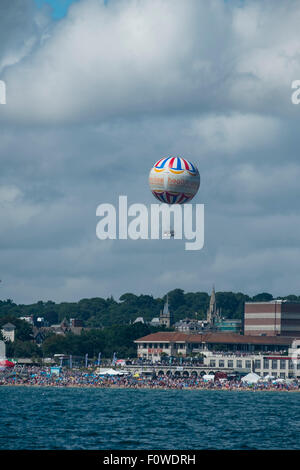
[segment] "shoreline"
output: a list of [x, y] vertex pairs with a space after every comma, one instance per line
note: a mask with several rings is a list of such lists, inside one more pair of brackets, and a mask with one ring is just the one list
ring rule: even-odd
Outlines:
[[247, 388], [229, 388], [195, 387], [184, 387], [180, 388], [164, 387], [149, 387], [151, 386], [132, 387], [116, 385], [93, 386], [91, 385], [78, 385], [74, 384], [70, 385], [64, 385], [62, 386], [49, 384], [45, 385], [37, 384], [0, 384], [0, 391], [2, 387], [16, 387], [39, 388], [44, 389], [48, 388], [63, 389], [70, 389], [74, 388], [79, 389], [115, 389], [119, 390], [123, 389], [130, 390], [156, 390], [167, 391], [171, 390], [184, 391], [184, 390], [191, 391], [214, 391], [237, 392], [289, 392], [287, 393], [296, 392], [300, 392], [300, 389], [292, 389], [268, 388], [262, 389], [260, 388], [256, 389], [251, 387]]

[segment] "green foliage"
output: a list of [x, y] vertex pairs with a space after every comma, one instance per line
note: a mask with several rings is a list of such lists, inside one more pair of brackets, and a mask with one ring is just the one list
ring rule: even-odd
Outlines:
[[252, 299], [255, 302], [267, 302], [273, 300], [273, 296], [270, 294], [265, 292], [260, 294], [255, 295]]
[[244, 307], [244, 303], [251, 300], [250, 297], [241, 293], [225, 292], [216, 292], [216, 301], [219, 309], [220, 307], [222, 316], [226, 318], [240, 319], [243, 317]]
[[[159, 330], [142, 323], [133, 323], [137, 317], [143, 317], [146, 323], [154, 317], [158, 317], [166, 299], [166, 295], [162, 298], [155, 298], [150, 295], [136, 295], [132, 293], [124, 293], [117, 302], [113, 297], [107, 299], [101, 298], [82, 299], [78, 302], [64, 302], [57, 304], [50, 300], [46, 302], [40, 301], [30, 305], [17, 305], [10, 299], [0, 301], [0, 339], [2, 338], [1, 327], [6, 323], [10, 322], [16, 326], [14, 344], [6, 340], [7, 357], [28, 357], [51, 356], [57, 353], [72, 354], [76, 356], [82, 356], [88, 353], [90, 357], [96, 357], [100, 351], [103, 357], [112, 358], [114, 351], [119, 358], [136, 357], [136, 346], [133, 340]], [[181, 319], [190, 318], [205, 319], [209, 303], [210, 295], [205, 292], [186, 293], [178, 287], [168, 293], [170, 311], [173, 313], [175, 322]], [[31, 315], [35, 319], [39, 316], [43, 317], [51, 324], [59, 323], [64, 319], [76, 318], [82, 321], [84, 326], [88, 328], [79, 335], [68, 333], [64, 336], [48, 332], [41, 348], [33, 342], [33, 329], [29, 323], [19, 317]], [[251, 297], [242, 293], [226, 292], [216, 292], [217, 304], [225, 318], [242, 319], [245, 301], [269, 301], [274, 299], [271, 294], [264, 292]], [[280, 298], [292, 301], [300, 301], [300, 296], [291, 294]]]
[[30, 341], [25, 341], [15, 340], [13, 343], [9, 342], [9, 343], [6, 354], [10, 357], [19, 358], [42, 357], [42, 352], [40, 348], [34, 343]]
[[[127, 325], [133, 322], [139, 316], [143, 317], [145, 321], [149, 321], [154, 317], [158, 317], [166, 299], [166, 295], [162, 298], [155, 298], [150, 295], [136, 295], [132, 293], [124, 293], [117, 302], [113, 297], [105, 299], [101, 298], [82, 299], [78, 302], [64, 302], [57, 304], [50, 300], [46, 302], [40, 301], [30, 305], [17, 305], [10, 299], [0, 302], [0, 326], [9, 321], [17, 326], [16, 334], [18, 339], [23, 340], [30, 339], [31, 327], [28, 323], [23, 322], [23, 327], [19, 322], [19, 317], [32, 315], [35, 320], [38, 316], [46, 318], [50, 325], [59, 323], [64, 319], [76, 318], [82, 321], [85, 327], [96, 328], [107, 328], [116, 325]], [[192, 318], [205, 319], [209, 304], [210, 294], [203, 292], [185, 293], [182, 289], [178, 288], [168, 292], [170, 310], [173, 314], [175, 321], [188, 317]], [[226, 292], [216, 292], [217, 305], [220, 307], [225, 318], [234, 318], [239, 319], [243, 317], [244, 301], [268, 301], [274, 299], [271, 294], [263, 292], [251, 297], [242, 293]], [[300, 296], [290, 294], [282, 299], [300, 301]]]
[[[30, 305], [17, 305], [10, 299], [0, 302], [0, 329], [6, 323], [10, 322], [16, 326], [14, 344], [6, 340], [6, 353], [8, 357], [30, 357], [51, 356], [59, 353], [77, 356], [84, 356], [87, 352], [90, 358], [97, 357], [100, 351], [103, 358], [112, 358], [114, 351], [118, 358], [136, 357], [136, 346], [133, 340], [160, 330], [143, 323], [132, 323], [136, 318], [142, 316], [146, 322], [157, 316], [163, 308], [166, 296], [162, 299], [153, 297], [149, 295], [137, 295], [130, 293], [125, 293], [120, 298], [118, 302], [112, 297], [106, 299], [100, 298], [82, 299], [78, 302], [64, 302], [57, 304], [51, 301], [44, 302], [40, 301]], [[180, 288], [168, 292], [169, 310], [173, 313], [175, 322], [187, 317], [191, 318], [204, 319], [209, 305], [210, 294], [204, 292], [186, 293]], [[82, 331], [81, 336], [68, 332], [65, 336], [48, 333], [41, 347], [37, 346], [33, 341], [33, 330], [30, 324], [18, 317], [30, 315], [35, 319], [39, 316], [44, 317], [50, 324], [59, 323], [64, 319], [76, 318], [82, 320], [84, 326], [91, 328]], [[216, 292], [217, 305], [221, 309], [223, 317], [239, 319], [243, 318], [244, 306], [245, 301], [269, 301], [274, 299], [270, 293], [261, 293], [251, 297], [242, 293], [226, 292]], [[300, 301], [300, 297], [292, 294], [280, 298], [292, 301]]]
[[44, 356], [51, 356], [55, 354], [71, 354], [75, 356], [84, 356], [87, 352], [90, 357], [97, 357], [100, 351], [103, 358], [112, 358], [114, 351], [119, 358], [136, 357], [136, 346], [133, 340], [157, 331], [157, 329], [141, 323], [137, 323], [132, 325], [125, 325], [109, 327], [102, 330], [83, 330], [81, 335], [77, 335], [69, 333], [64, 336], [54, 334], [45, 339], [42, 345], [42, 349]]

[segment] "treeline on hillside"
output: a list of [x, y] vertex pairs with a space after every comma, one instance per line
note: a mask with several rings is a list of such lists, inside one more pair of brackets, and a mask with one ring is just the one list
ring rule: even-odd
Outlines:
[[[76, 318], [82, 320], [84, 326], [102, 328], [117, 325], [127, 325], [132, 322], [138, 317], [142, 316], [145, 321], [149, 321], [154, 317], [158, 317], [160, 312], [163, 308], [166, 297], [160, 298], [154, 298], [149, 295], [137, 295], [130, 293], [124, 293], [117, 302], [113, 297], [105, 299], [99, 298], [83, 299], [77, 302], [68, 302], [56, 303], [52, 301], [42, 301], [29, 305], [16, 304], [10, 299], [0, 302], [0, 319], [8, 316], [17, 318], [23, 316], [43, 317], [50, 325], [59, 323], [64, 319]], [[169, 291], [169, 307], [174, 316], [175, 321], [188, 317], [192, 318], [205, 319], [209, 304], [210, 294], [204, 292], [186, 293], [180, 288]], [[225, 292], [216, 292], [217, 306], [222, 309], [222, 316], [229, 318], [242, 319], [245, 301], [268, 301], [274, 299], [270, 293], [262, 293], [251, 297], [243, 293]], [[289, 300], [300, 301], [300, 296], [290, 295], [280, 298]]]
[[158, 329], [139, 322], [133, 325], [113, 326], [102, 329], [83, 330], [79, 336], [68, 332], [65, 336], [52, 333], [44, 340], [40, 347], [28, 338], [23, 340], [17, 339], [12, 343], [6, 341], [6, 356], [17, 358], [28, 358], [32, 357], [36, 358], [47, 357], [51, 357], [55, 354], [70, 354], [83, 357], [86, 353], [91, 358], [97, 358], [100, 352], [103, 358], [112, 358], [114, 353], [120, 358], [129, 358], [136, 357], [137, 347], [133, 340], [158, 331]]

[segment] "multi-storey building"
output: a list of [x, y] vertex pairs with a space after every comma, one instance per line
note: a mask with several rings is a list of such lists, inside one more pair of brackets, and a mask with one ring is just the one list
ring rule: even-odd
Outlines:
[[194, 354], [217, 350], [221, 351], [253, 353], [259, 352], [272, 353], [286, 352], [293, 342], [293, 338], [285, 337], [247, 336], [231, 333], [216, 333], [190, 334], [175, 332], [157, 332], [138, 339], [134, 342], [137, 344], [137, 356], [140, 358], [150, 359], [153, 361], [158, 361], [164, 356], [180, 356], [185, 357]]
[[244, 319], [244, 334], [258, 336], [258, 335], [271, 336], [286, 336], [298, 338], [300, 337], [300, 303], [290, 302], [283, 300], [276, 300], [268, 302], [245, 302]]
[[230, 354], [207, 352], [203, 360], [203, 365], [214, 370], [220, 370], [228, 373], [233, 372], [244, 373], [254, 372], [263, 377], [267, 376], [277, 378], [289, 378], [300, 377], [300, 361], [296, 361], [290, 349], [288, 355], [274, 354], [246, 354]]

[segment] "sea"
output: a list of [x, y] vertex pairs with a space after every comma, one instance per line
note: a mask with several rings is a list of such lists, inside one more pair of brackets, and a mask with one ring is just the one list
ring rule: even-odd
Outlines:
[[0, 450], [7, 450], [139, 450], [173, 450], [214, 449], [249, 450], [300, 449], [300, 394], [291, 392], [269, 392], [198, 390], [99, 389], [79, 388], [14, 387], [0, 386]]

